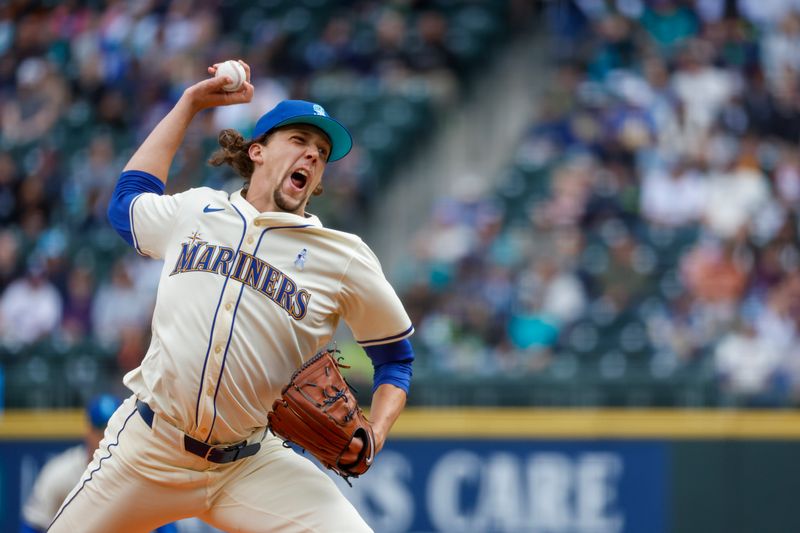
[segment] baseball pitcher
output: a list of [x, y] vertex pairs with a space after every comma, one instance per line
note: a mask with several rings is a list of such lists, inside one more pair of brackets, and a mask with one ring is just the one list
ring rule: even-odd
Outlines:
[[[219, 135], [220, 149], [209, 162], [230, 165], [245, 179], [242, 189], [232, 194], [203, 187], [172, 195], [163, 194], [171, 163], [195, 114], [210, 107], [248, 103], [253, 95], [249, 67], [242, 62], [247, 76], [241, 88], [228, 92], [222, 88], [233, 81], [226, 76], [214, 77], [217, 65], [208, 68], [210, 77], [186, 89], [178, 101], [136, 151], [121, 174], [108, 211], [112, 226], [141, 254], [164, 262], [153, 319], [151, 344], [141, 365], [123, 377], [132, 394], [113, 415], [95, 457], [59, 510], [49, 529], [53, 533], [148, 532], [163, 524], [193, 515], [222, 530], [255, 533], [269, 531], [360, 532], [371, 530], [329, 477], [306, 458], [283, 445], [295, 441], [345, 478], [365, 472], [405, 404], [413, 358], [411, 346], [412, 323], [372, 252], [357, 236], [327, 228], [305, 209], [310, 197], [321, 192], [324, 168], [347, 154], [353, 144], [348, 130], [316, 103], [294, 100], [283, 101], [260, 118], [249, 141], [231, 129]], [[374, 362], [375, 373], [370, 421], [364, 417], [338, 371], [339, 359], [327, 348], [341, 319]]]

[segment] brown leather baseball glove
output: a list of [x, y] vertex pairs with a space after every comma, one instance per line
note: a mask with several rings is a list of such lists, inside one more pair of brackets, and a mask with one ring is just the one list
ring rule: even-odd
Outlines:
[[[282, 391], [282, 396], [274, 402], [268, 417], [270, 430], [285, 441], [295, 443], [311, 453], [326, 467], [334, 471], [346, 480], [351, 477], [357, 477], [366, 472], [371, 465], [375, 454], [375, 445], [372, 427], [362, 412], [349, 386], [339, 371], [340, 363], [333, 357], [337, 350], [327, 350], [317, 354], [306, 362], [294, 374]], [[341, 458], [356, 437], [362, 438], [363, 446], [355, 462], [342, 465]]]

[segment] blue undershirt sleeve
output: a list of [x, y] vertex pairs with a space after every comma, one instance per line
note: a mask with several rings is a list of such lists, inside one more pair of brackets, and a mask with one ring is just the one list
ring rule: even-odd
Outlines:
[[392, 362], [379, 365], [374, 368], [373, 389], [373, 394], [380, 385], [387, 383], [397, 386], [408, 394], [412, 375], [412, 364], [409, 360], [408, 362]]
[[125, 241], [134, 246], [129, 212], [131, 202], [142, 193], [150, 192], [162, 195], [165, 189], [165, 184], [158, 178], [144, 171], [130, 170], [122, 173], [110, 200], [107, 213], [109, 221], [113, 227]]
[[34, 528], [34, 527], [27, 523], [23, 522], [20, 526], [20, 533], [42, 533], [46, 530], [42, 529]]
[[373, 386], [373, 392], [382, 384], [387, 383], [397, 386], [408, 394], [412, 375], [412, 365], [414, 358], [413, 348], [407, 338], [403, 340], [381, 345], [365, 347], [365, 351], [372, 361], [374, 369]]

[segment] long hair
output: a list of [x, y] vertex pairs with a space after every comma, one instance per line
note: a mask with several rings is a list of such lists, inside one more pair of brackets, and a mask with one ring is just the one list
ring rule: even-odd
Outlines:
[[219, 133], [218, 140], [220, 148], [214, 152], [208, 160], [208, 163], [213, 166], [220, 166], [224, 164], [230, 165], [239, 175], [245, 179], [245, 183], [243, 187], [245, 192], [248, 188], [254, 169], [254, 164], [249, 155], [249, 148], [255, 143], [265, 144], [270, 134], [266, 133], [258, 138], [251, 140], [245, 140], [239, 132], [233, 129], [224, 129]]

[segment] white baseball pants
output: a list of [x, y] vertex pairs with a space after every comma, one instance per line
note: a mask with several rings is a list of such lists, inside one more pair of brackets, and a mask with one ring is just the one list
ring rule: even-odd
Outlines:
[[194, 516], [224, 531], [249, 533], [278, 532], [358, 533], [372, 531], [332, 481], [310, 461], [283, 446], [281, 441], [269, 433], [263, 441], [261, 449], [253, 456], [225, 464], [215, 464], [183, 450], [183, 433], [156, 415], [151, 429], [144, 421], [135, 408], [135, 396], [127, 399], [110, 420], [103, 439], [81, 479], [62, 505], [48, 532], [53, 533], [145, 533], [167, 523]]

